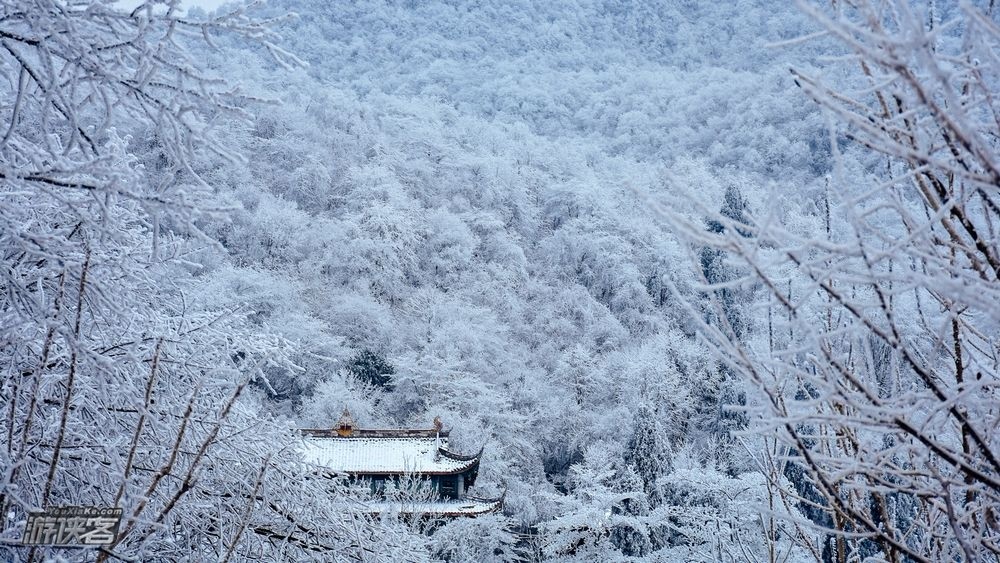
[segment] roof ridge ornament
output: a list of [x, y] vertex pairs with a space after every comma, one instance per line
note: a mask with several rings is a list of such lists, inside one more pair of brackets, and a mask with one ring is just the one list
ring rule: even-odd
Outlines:
[[349, 410], [345, 408], [338, 422], [338, 426], [336, 430], [338, 435], [342, 437], [349, 437], [353, 434], [354, 428], [354, 422]]

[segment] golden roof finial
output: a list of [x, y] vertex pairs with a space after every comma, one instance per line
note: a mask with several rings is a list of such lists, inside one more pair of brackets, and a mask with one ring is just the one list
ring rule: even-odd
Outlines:
[[337, 434], [342, 437], [347, 437], [352, 435], [354, 427], [354, 422], [348, 409], [345, 408], [338, 422]]

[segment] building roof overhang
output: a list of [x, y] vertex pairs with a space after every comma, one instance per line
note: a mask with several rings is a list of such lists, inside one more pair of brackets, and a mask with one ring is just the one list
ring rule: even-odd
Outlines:
[[371, 514], [380, 514], [384, 512], [391, 512], [429, 518], [438, 517], [473, 517], [501, 511], [505, 495], [492, 499], [487, 499], [469, 496], [459, 500], [446, 501], [406, 502], [384, 502], [371, 504]]

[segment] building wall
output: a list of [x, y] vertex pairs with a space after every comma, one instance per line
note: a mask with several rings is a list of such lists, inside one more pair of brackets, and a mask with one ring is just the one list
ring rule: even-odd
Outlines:
[[[433, 475], [426, 478], [430, 481], [432, 489], [442, 498], [458, 499], [464, 497], [466, 490], [466, 477], [463, 473], [456, 475]], [[357, 478], [358, 481], [368, 481], [372, 494], [377, 495], [383, 494], [388, 480], [393, 480], [398, 488], [401, 476], [397, 475], [372, 475]]]

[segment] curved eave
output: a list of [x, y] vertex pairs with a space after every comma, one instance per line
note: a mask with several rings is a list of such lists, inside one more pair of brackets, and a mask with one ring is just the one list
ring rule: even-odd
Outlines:
[[447, 511], [429, 512], [423, 513], [429, 517], [441, 516], [456, 517], [475, 517], [498, 512], [502, 509], [503, 504], [501, 499], [495, 499], [490, 501], [485, 501], [485, 505], [481, 509], [473, 510], [461, 510]]
[[458, 461], [474, 461], [479, 459], [484, 450], [484, 446], [475, 454], [469, 455], [467, 456], [452, 452], [446, 449], [443, 446], [438, 448], [438, 453], [447, 458]]

